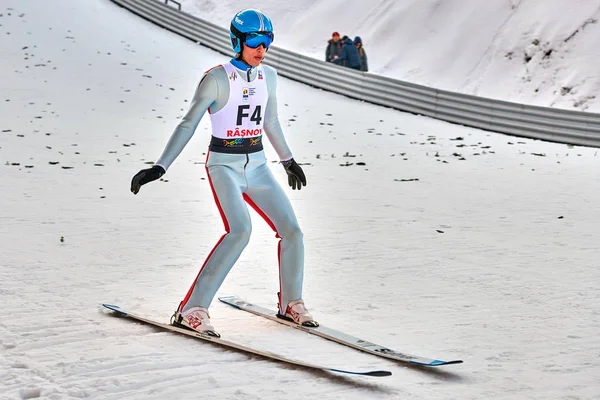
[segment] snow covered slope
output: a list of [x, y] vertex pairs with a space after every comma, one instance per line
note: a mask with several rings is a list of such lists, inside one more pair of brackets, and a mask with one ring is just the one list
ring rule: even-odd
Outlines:
[[441, 89], [515, 102], [600, 113], [600, 75], [597, 70], [600, 63], [600, 0], [401, 0], [356, 1], [352, 0], [307, 0], [299, 2], [232, 0], [181, 0], [183, 10], [228, 28], [233, 14], [243, 8], [258, 7], [273, 19], [276, 32], [276, 45], [324, 60], [325, 45], [334, 30], [350, 36], [361, 36], [368, 55], [371, 72]]
[[[102, 311], [99, 302], [117, 303], [134, 312], [167, 322], [223, 230], [202, 165], [209, 139], [207, 119], [162, 181], [144, 186], [136, 197], [129, 192], [130, 177], [159, 155], [190, 100], [203, 71], [227, 59], [149, 23], [106, 0], [3, 0], [0, 4], [0, 300], [0, 399], [93, 399], [350, 399], [598, 399], [600, 332], [597, 200], [600, 195], [598, 150], [527, 140], [461, 127], [355, 101], [283, 79], [279, 80], [280, 118], [296, 158], [303, 163], [309, 185], [300, 192], [287, 189], [305, 235], [306, 259], [305, 300], [321, 323], [400, 350], [431, 357], [464, 359], [466, 363], [438, 370], [417, 369], [372, 357], [238, 311], [217, 301], [211, 307], [213, 322], [224, 337], [305, 361], [352, 369], [385, 369], [394, 372], [390, 378], [345, 377], [290, 368], [115, 318]], [[278, 285], [275, 237], [256, 214], [250, 243], [218, 294], [235, 294], [261, 305], [274, 307]], [[273, 162], [272, 172], [285, 184], [285, 171]]]

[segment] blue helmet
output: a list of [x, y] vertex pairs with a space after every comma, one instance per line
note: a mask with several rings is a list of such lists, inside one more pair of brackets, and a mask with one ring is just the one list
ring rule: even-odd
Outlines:
[[239, 12], [232, 18], [230, 29], [230, 39], [233, 50], [237, 53], [241, 53], [242, 49], [242, 43], [252, 48], [256, 48], [262, 44], [268, 49], [274, 38], [272, 22], [265, 14], [258, 10], [254, 9], [247, 9]]

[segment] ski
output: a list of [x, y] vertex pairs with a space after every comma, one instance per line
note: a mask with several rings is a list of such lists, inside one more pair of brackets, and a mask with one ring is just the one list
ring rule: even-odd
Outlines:
[[277, 312], [245, 301], [237, 296], [227, 296], [218, 298], [220, 301], [236, 308], [300, 330], [335, 342], [350, 347], [378, 356], [415, 365], [426, 366], [438, 366], [463, 363], [462, 360], [445, 361], [437, 359], [433, 359], [412, 355], [396, 351], [352, 336], [321, 325], [315, 328], [302, 326], [290, 321], [277, 317]]
[[381, 370], [359, 372], [327, 367], [308, 363], [288, 358], [272, 352], [257, 349], [244, 345], [194, 331], [159, 322], [134, 314], [124, 311], [118, 306], [104, 303], [101, 305], [118, 315], [146, 324], [151, 325], [159, 328], [216, 344], [224, 347], [259, 356], [269, 359], [282, 362], [296, 366], [316, 370], [321, 370], [346, 374], [381, 377], [390, 376], [392, 372]]

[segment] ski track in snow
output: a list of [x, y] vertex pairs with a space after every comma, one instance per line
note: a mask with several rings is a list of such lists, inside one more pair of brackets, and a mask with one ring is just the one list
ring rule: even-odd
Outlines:
[[[203, 164], [209, 137], [208, 117], [163, 180], [146, 186], [134, 197], [127, 188], [133, 174], [158, 157], [188, 103], [203, 71], [228, 59], [154, 26], [105, 0], [82, 2], [5, 0], [0, 6], [0, 115], [0, 243], [0, 399], [62, 398], [143, 399], [211, 397], [222, 399], [308, 398], [343, 399], [599, 399], [600, 338], [597, 208], [599, 159], [596, 149], [566, 146], [484, 132], [370, 105], [279, 79], [280, 117], [296, 159], [304, 163], [309, 185], [299, 193], [288, 190], [305, 235], [306, 259], [305, 296], [308, 306], [321, 323], [400, 351], [429, 357], [465, 359], [465, 364], [435, 369], [414, 368], [358, 352], [236, 310], [215, 301], [211, 309], [214, 324], [226, 338], [311, 363], [347, 369], [389, 369], [394, 374], [387, 378], [349, 377], [294, 368], [116, 318], [101, 310], [99, 303], [109, 302], [166, 323], [223, 230], [207, 181]], [[278, 285], [274, 233], [254, 214], [254, 232], [249, 245], [218, 294], [232, 294], [273, 308]], [[285, 183], [284, 169], [273, 162], [272, 171]], [[266, 149], [269, 160], [277, 160], [271, 148]]]

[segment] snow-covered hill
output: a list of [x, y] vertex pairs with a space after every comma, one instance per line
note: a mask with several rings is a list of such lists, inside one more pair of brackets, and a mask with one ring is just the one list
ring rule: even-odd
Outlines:
[[600, 76], [598, 72], [600, 63], [600, 0], [380, 0], [366, 1], [344, 0], [307, 0], [296, 2], [265, 0], [260, 2], [245, 0], [182, 0], [183, 10], [227, 28], [233, 14], [243, 8], [259, 8], [273, 19], [276, 32], [276, 45], [323, 60], [326, 42], [334, 31], [351, 36], [361, 36], [368, 54], [371, 72], [441, 89], [516, 102], [600, 113]]
[[[286, 187], [304, 234], [306, 265], [304, 299], [319, 322], [391, 348], [430, 357], [464, 359], [466, 363], [441, 369], [415, 368], [355, 351], [214, 302], [210, 309], [213, 322], [224, 338], [303, 361], [347, 369], [386, 369], [394, 372], [390, 378], [348, 377], [293, 368], [106, 315], [98, 303], [114, 302], [131, 311], [166, 323], [224, 230], [203, 166], [210, 137], [210, 124], [207, 116], [163, 180], [146, 185], [136, 197], [128, 191], [132, 175], [157, 158], [186, 109], [203, 72], [228, 58], [158, 27], [107, 0], [4, 0], [0, 1], [0, 391], [0, 400], [42, 399], [145, 400], [186, 399], [253, 400], [397, 400], [519, 400], [542, 399], [599, 400], [600, 292], [598, 201], [600, 194], [598, 150], [500, 135], [356, 101], [283, 78], [278, 81], [279, 117], [294, 156], [303, 164], [309, 185], [298, 192]], [[254, 213], [251, 241], [217, 294], [237, 296], [273, 308], [278, 288], [277, 238], [261, 217]], [[287, 175], [277, 162], [268, 165], [284, 187]], [[276, 161], [270, 145], [266, 156]]]

